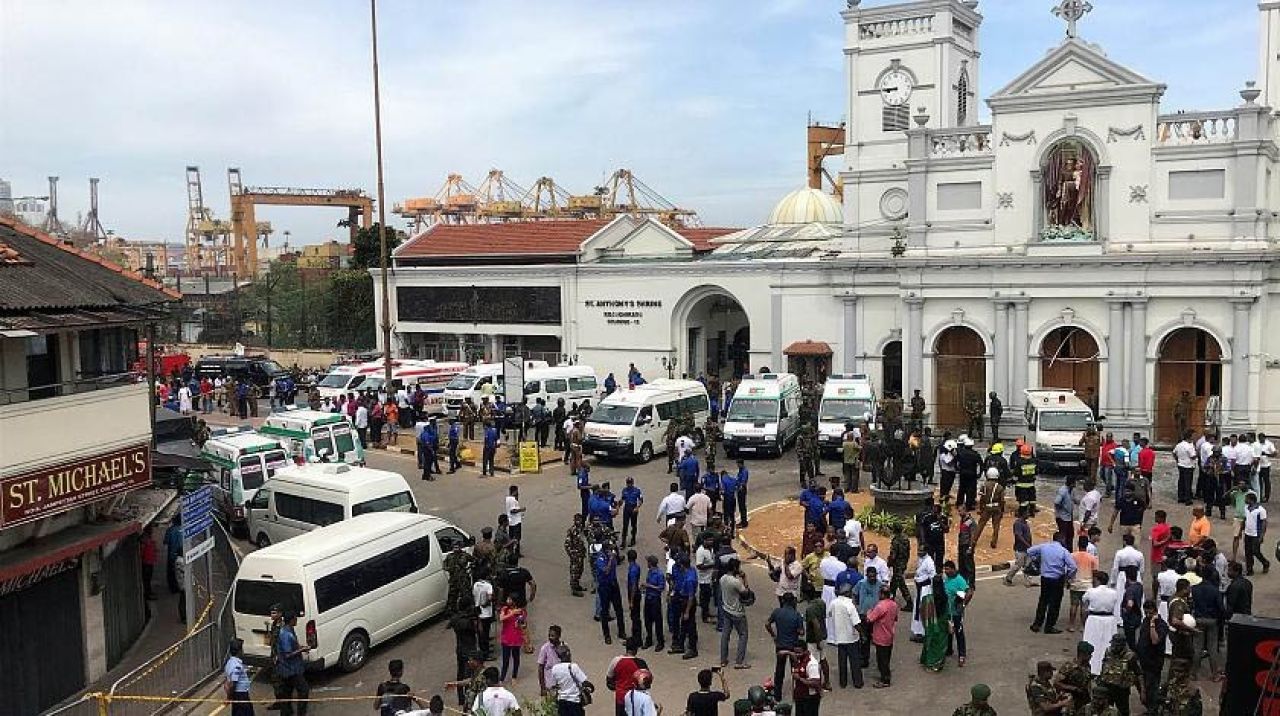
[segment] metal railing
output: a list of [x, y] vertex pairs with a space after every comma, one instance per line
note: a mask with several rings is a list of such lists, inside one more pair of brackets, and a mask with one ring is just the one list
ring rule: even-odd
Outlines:
[[84, 378], [41, 385], [0, 390], [0, 405], [6, 405], [80, 394], [105, 389], [137, 384], [139, 380], [138, 374], [133, 372], [125, 372], [88, 378]]

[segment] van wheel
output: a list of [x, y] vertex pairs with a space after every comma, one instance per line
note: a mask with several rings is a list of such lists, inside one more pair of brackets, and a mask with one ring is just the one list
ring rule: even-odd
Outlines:
[[271, 542], [268, 536], [264, 533], [259, 533], [255, 541], [256, 546], [261, 549], [270, 546]]
[[348, 635], [343, 643], [339, 660], [339, 668], [346, 672], [353, 672], [362, 667], [367, 659], [369, 647], [368, 637], [362, 632], [356, 631]]
[[644, 464], [649, 462], [653, 457], [653, 445], [649, 442], [645, 442], [641, 448], [638, 457], [639, 463]]

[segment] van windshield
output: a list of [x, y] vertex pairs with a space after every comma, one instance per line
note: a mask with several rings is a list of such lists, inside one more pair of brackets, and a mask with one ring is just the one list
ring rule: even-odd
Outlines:
[[238, 465], [239, 465], [242, 486], [246, 489], [253, 490], [261, 487], [265, 479], [261, 455], [254, 454], [240, 458]]
[[354, 375], [350, 373], [330, 373], [322, 378], [317, 385], [326, 388], [345, 388]]
[[609, 404], [600, 404], [591, 413], [590, 422], [612, 425], [632, 425], [638, 410], [635, 406]]
[[473, 374], [457, 374], [444, 386], [448, 389], [459, 390], [470, 390], [478, 378]]
[[1085, 431], [1089, 424], [1089, 415], [1084, 412], [1041, 412], [1037, 429], [1045, 431]]
[[777, 422], [779, 404], [778, 400], [762, 399], [746, 399], [734, 398], [727, 417], [727, 421], [744, 422]]
[[337, 455], [340, 459], [344, 457], [355, 450], [354, 437], [350, 426], [345, 423], [342, 423], [333, 425], [333, 438], [336, 443]]
[[259, 365], [267, 375], [273, 375], [286, 372], [281, 365], [274, 361], [270, 360], [262, 360]]
[[234, 610], [238, 613], [265, 617], [269, 615], [272, 604], [280, 604], [285, 611], [293, 611], [302, 615], [304, 610], [302, 586], [296, 583], [250, 580], [237, 580], [235, 587]]
[[873, 413], [870, 400], [824, 399], [821, 404], [819, 421], [824, 422], [841, 422], [862, 420], [869, 413]]

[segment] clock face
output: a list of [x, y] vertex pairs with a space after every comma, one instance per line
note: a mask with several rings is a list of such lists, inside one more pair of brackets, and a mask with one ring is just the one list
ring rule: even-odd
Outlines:
[[899, 69], [893, 69], [883, 75], [878, 84], [882, 99], [887, 106], [900, 106], [906, 104], [909, 100], [914, 86], [911, 77], [906, 71]]

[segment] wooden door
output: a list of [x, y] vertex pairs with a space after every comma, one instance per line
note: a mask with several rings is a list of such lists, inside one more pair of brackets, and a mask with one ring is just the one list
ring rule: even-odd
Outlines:
[[934, 422], [940, 429], [957, 428], [964, 430], [968, 422], [965, 406], [966, 396], [975, 395], [986, 406], [985, 362], [985, 348], [981, 337], [971, 329], [960, 325], [945, 330], [936, 341], [934, 354], [935, 377]]

